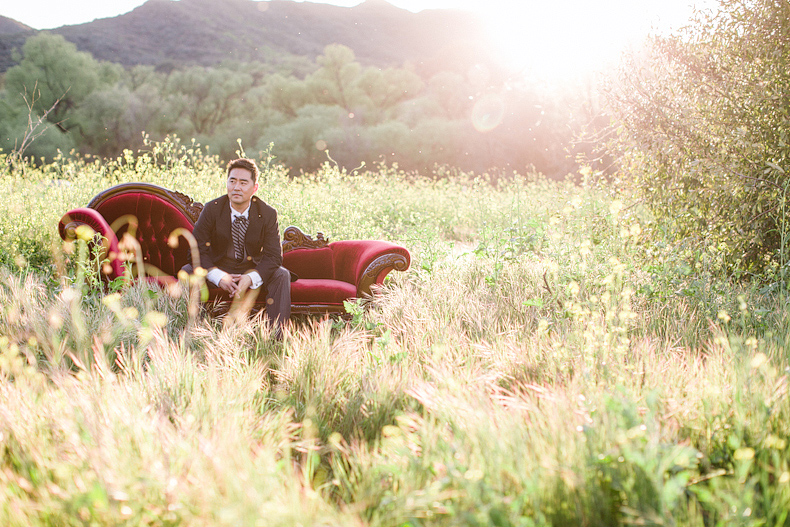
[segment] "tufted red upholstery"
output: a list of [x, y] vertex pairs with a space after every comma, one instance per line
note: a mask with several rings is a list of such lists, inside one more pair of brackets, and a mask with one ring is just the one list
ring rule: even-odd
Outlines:
[[[192, 222], [165, 200], [157, 196], [140, 192], [136, 192], [115, 196], [103, 202], [98, 210], [110, 225], [114, 226], [119, 240], [126, 231], [135, 231], [134, 235], [140, 244], [147, 274], [158, 274], [157, 270], [167, 275], [175, 275], [182, 266], [188, 262], [189, 250], [187, 243], [180, 243], [178, 248], [170, 248], [166, 241], [175, 228], [183, 227], [191, 231], [193, 227]], [[131, 215], [130, 222], [120, 218]], [[136, 230], [133, 225], [135, 218], [137, 222]], [[119, 221], [120, 225], [112, 225]]]

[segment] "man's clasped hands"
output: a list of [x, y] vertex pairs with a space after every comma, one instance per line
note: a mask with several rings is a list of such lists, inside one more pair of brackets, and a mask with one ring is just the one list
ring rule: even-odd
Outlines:
[[232, 296], [239, 296], [252, 286], [252, 278], [247, 274], [235, 274], [227, 273], [219, 282], [218, 286], [229, 293]]

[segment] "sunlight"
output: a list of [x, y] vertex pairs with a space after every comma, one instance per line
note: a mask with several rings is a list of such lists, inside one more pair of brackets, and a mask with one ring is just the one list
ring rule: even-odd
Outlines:
[[555, 2], [526, 2], [518, 4], [503, 1], [487, 3], [486, 7], [469, 4], [484, 20], [491, 39], [507, 65], [517, 74], [553, 78], [565, 78], [584, 74], [604, 68], [616, 62], [626, 48], [639, 42], [653, 29], [668, 29], [685, 21], [690, 11], [684, 0], [663, 1], [660, 7], [649, 1], [618, 0], [597, 3], [581, 0], [562, 0]]
[[[485, 23], [497, 51], [515, 74], [544, 77], [565, 78], [594, 71], [616, 62], [624, 48], [641, 40], [653, 28], [663, 31], [684, 23], [691, 12], [689, 3], [706, 4], [712, 0], [607, 0], [600, 2], [585, 0], [555, 0], [551, 2], [530, 0], [386, 0], [393, 5], [414, 12], [436, 9], [459, 9], [477, 13]], [[30, 0], [10, 4], [3, 8], [3, 14], [39, 29], [58, 27], [64, 24], [79, 24], [98, 18], [116, 16], [143, 4], [145, 0], [84, 0], [77, 5], [51, 0]], [[359, 5], [365, 0], [311, 0], [347, 7]], [[269, 1], [258, 0], [260, 9], [269, 8]]]

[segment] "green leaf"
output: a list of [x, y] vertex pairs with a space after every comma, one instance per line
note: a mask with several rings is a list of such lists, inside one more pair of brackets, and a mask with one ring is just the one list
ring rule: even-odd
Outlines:
[[781, 174], [785, 174], [785, 170], [783, 169], [778, 165], [769, 161], [765, 161], [767, 162], [765, 163], [773, 169], [781, 173]]

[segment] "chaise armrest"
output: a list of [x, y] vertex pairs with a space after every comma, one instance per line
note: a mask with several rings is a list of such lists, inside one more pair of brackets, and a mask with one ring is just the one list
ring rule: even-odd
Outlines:
[[385, 277], [391, 270], [405, 271], [410, 266], [410, 254], [407, 249], [389, 242], [373, 240], [342, 240], [331, 243], [336, 278], [356, 285], [358, 298], [371, 294], [371, 288], [374, 284], [378, 285], [382, 284]]
[[103, 257], [109, 257], [112, 272], [108, 274], [108, 278], [111, 280], [123, 275], [123, 268], [119, 259], [114, 256], [120, 254], [116, 235], [102, 215], [94, 209], [86, 208], [76, 208], [66, 213], [61, 219], [58, 227], [61, 238], [66, 241], [73, 241], [77, 236], [77, 232], [78, 227], [85, 225], [89, 227], [94, 231], [102, 235], [105, 239], [105, 252]]

